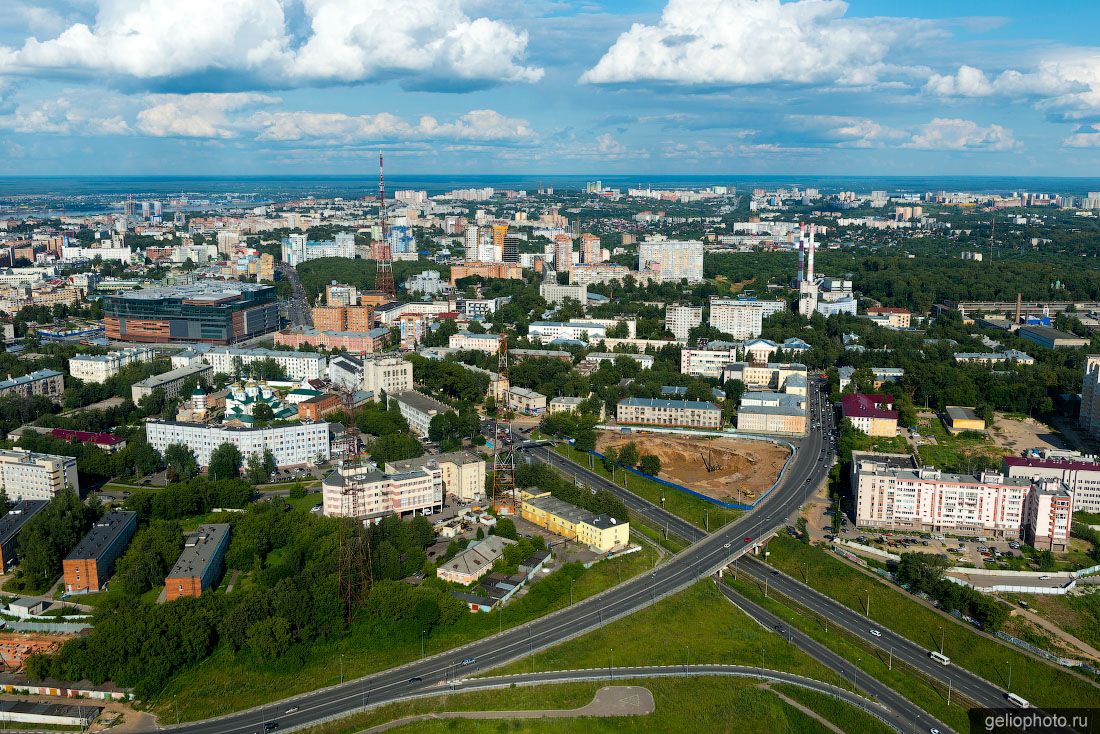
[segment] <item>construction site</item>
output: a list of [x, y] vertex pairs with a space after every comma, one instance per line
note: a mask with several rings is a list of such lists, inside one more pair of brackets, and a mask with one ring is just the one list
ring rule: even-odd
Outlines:
[[619, 450], [630, 441], [636, 445], [639, 455], [648, 454], [657, 456], [661, 462], [660, 478], [722, 501], [751, 502], [774, 484], [790, 453], [787, 447], [769, 442], [719, 437], [687, 436], [635, 432], [629, 435], [607, 431], [598, 433], [596, 450], [603, 454], [608, 447]]

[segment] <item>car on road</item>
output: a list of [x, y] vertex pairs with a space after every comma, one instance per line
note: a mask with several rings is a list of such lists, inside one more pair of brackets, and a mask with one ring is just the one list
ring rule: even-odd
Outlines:
[[732, 545], [732, 543], [727, 543], [722, 547], [725, 549], [730, 549]]
[[420, 676], [414, 676], [409, 679], [408, 678], [408, 683], [415, 683], [422, 682], [423, 678]]
[[473, 664], [476, 662], [476, 658], [467, 658], [462, 661], [462, 665], [466, 666], [469, 665]]
[[279, 722], [268, 722], [264, 724], [264, 728], [265, 732], [268, 732], [276, 730], [279, 728]]
[[292, 706], [285, 711], [285, 714], [291, 714], [296, 712], [300, 709], [299, 708], [298, 706]]
[[882, 636], [880, 631], [876, 629], [871, 629], [870, 632], [871, 635], [876, 637], [880, 637]]
[[743, 538], [743, 542], [748, 543], [752, 541], [752, 537], [750, 536], [746, 536]]
[[781, 573], [777, 570], [770, 571], [772, 576], [779, 576], [780, 574]]

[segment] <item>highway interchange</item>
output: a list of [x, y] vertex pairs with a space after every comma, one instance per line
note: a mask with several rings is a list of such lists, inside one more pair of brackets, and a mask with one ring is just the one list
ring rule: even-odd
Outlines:
[[[629, 508], [683, 538], [699, 540], [651, 571], [551, 614], [462, 647], [349, 682], [257, 708], [211, 719], [165, 728], [181, 732], [215, 734], [251, 734], [277, 722], [280, 729], [298, 728], [371, 706], [412, 697], [469, 689], [473, 684], [469, 676], [544, 649], [628, 615], [719, 571], [787, 522], [826, 477], [832, 462], [831, 417], [817, 379], [811, 381], [810, 398], [816, 425], [801, 441], [780, 486], [761, 506], [709, 534], [575, 464], [567, 469], [583, 474], [590, 486], [606, 486], [626, 501]], [[983, 705], [1003, 705], [1003, 694], [994, 686], [954, 666], [932, 666], [923, 649], [885, 630], [881, 639], [868, 636], [867, 641], [885, 650], [888, 643], [896, 656], [945, 683], [949, 677], [958, 690]], [[916, 707], [822, 647], [810, 654], [846, 675], [855, 685], [887, 704], [902, 731], [950, 730]], [[832, 622], [860, 634], [869, 633], [870, 623], [859, 615], [782, 575], [769, 580], [781, 592], [799, 599]], [[528, 443], [519, 449], [533, 459], [556, 461], [557, 456]], [[740, 564], [751, 576], [769, 572], [763, 565], [753, 561]], [[765, 610], [757, 608], [749, 614], [768, 627], [774, 624]], [[792, 640], [808, 651], [812, 640], [792, 631]], [[733, 598], [743, 608], [755, 606], [739, 595]]]

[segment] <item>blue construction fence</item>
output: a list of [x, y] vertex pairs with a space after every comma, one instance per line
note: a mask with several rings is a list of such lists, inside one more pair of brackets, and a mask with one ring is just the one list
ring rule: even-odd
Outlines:
[[[797, 451], [797, 447], [785, 441], [773, 441], [789, 447], [791, 453], [782, 468], [775, 482], [751, 504], [724, 502], [681, 485], [642, 472], [632, 467], [626, 467], [620, 464], [619, 467], [638, 476], [652, 481], [666, 487], [682, 492], [725, 509], [752, 510], [775, 490], [783, 480], [787, 470]], [[605, 458], [603, 454], [594, 450], [585, 452], [601, 459]], [[573, 445], [573, 439], [569, 439], [569, 444]]]

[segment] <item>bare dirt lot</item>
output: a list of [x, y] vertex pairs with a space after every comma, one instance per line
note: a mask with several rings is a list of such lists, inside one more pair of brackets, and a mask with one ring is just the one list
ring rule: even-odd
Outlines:
[[633, 440], [640, 454], [654, 454], [661, 460], [661, 478], [717, 499], [752, 499], [772, 486], [789, 454], [787, 447], [766, 442], [716, 437], [682, 436], [648, 433], [633, 433], [629, 435], [607, 432], [598, 435], [597, 450], [602, 453], [608, 447], [620, 448]]
[[1069, 447], [1057, 430], [1032, 418], [1016, 419], [998, 413], [988, 433], [998, 445], [1011, 450], [1016, 454], [1026, 449], [1035, 448], [1043, 448], [1064, 449]]

